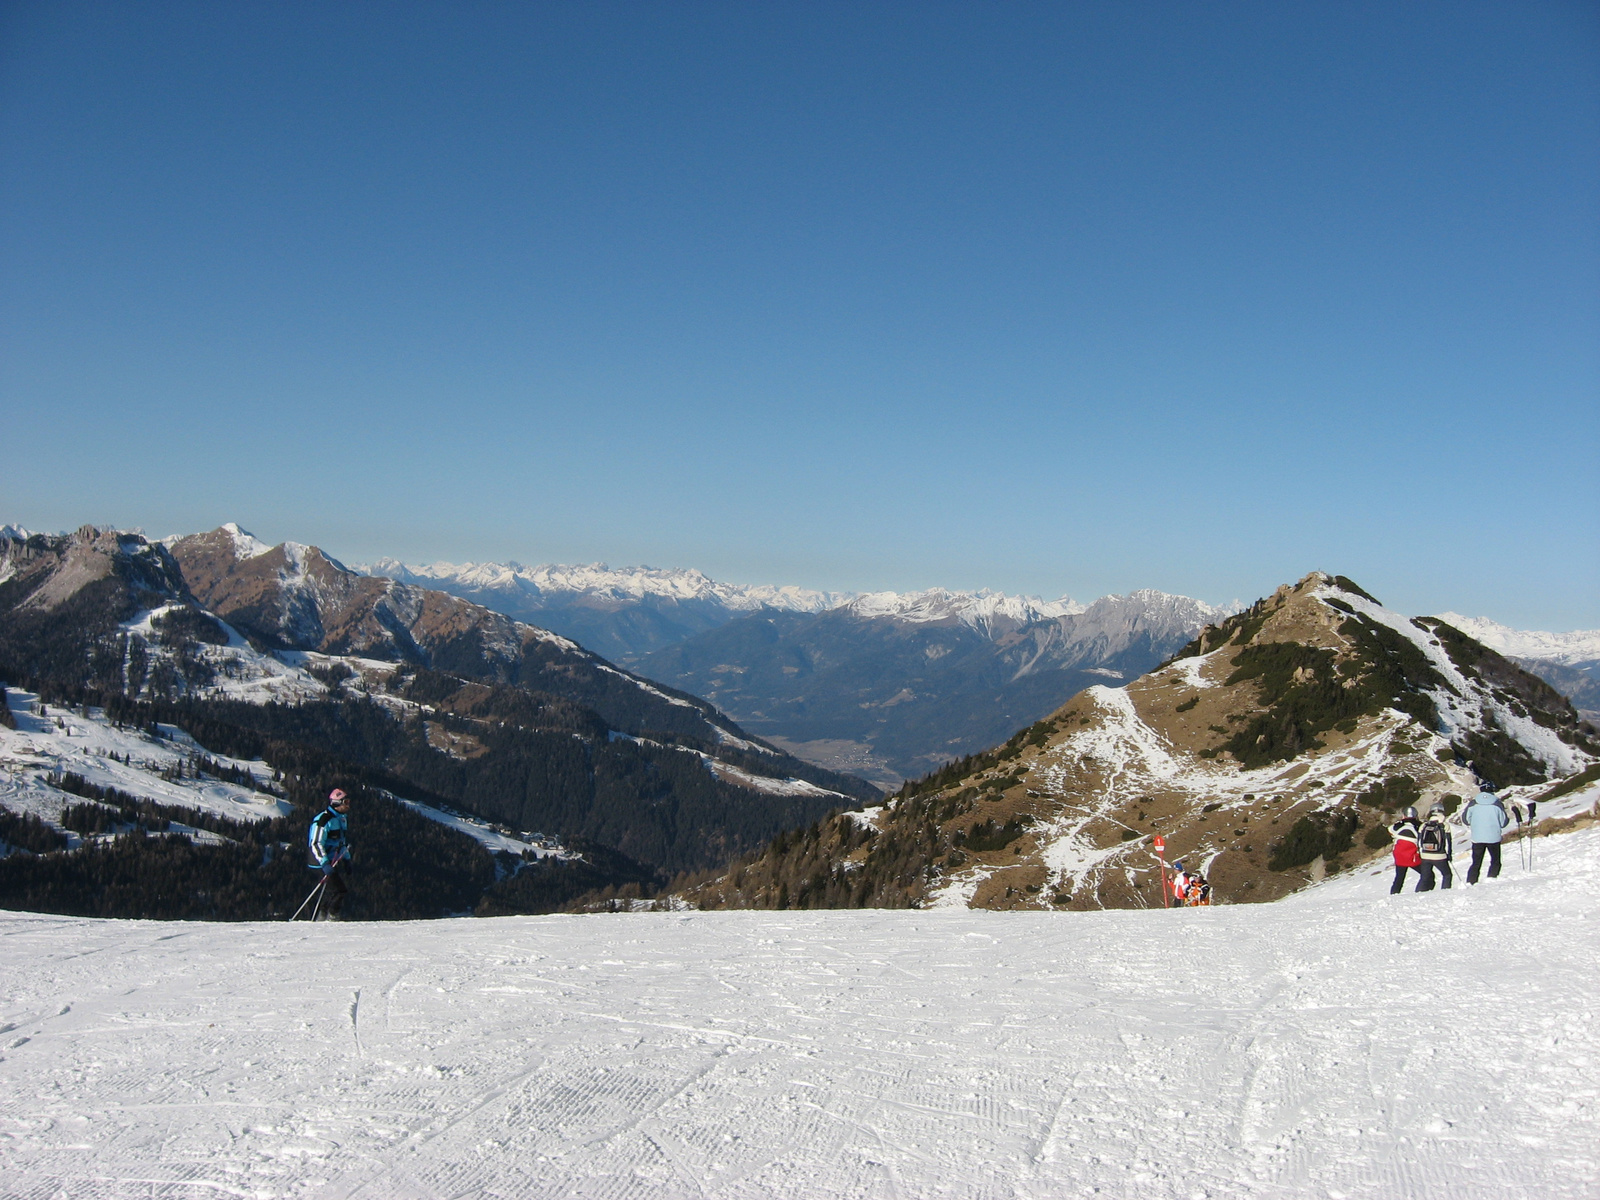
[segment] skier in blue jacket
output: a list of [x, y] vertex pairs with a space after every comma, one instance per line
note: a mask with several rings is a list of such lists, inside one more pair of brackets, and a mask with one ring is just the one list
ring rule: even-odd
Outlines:
[[345, 878], [350, 858], [347, 815], [349, 810], [349, 798], [342, 789], [334, 788], [330, 794], [327, 808], [312, 820], [308, 834], [310, 866], [323, 872], [325, 878], [323, 915], [326, 920], [338, 921], [348, 890]]
[[1494, 784], [1485, 782], [1478, 793], [1463, 811], [1459, 821], [1470, 830], [1472, 844], [1470, 866], [1466, 877], [1469, 885], [1478, 882], [1481, 864], [1486, 854], [1489, 860], [1488, 878], [1497, 878], [1501, 867], [1501, 844], [1503, 832], [1509, 823], [1510, 819], [1502, 803], [1494, 793]]

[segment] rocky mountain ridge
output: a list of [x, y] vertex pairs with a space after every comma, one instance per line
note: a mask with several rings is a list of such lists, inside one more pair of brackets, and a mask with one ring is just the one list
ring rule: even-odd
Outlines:
[[1544, 679], [1570, 698], [1585, 719], [1600, 724], [1600, 629], [1559, 633], [1516, 630], [1491, 620], [1444, 613], [1440, 618]]
[[1343, 578], [1315, 573], [1203, 632], [1170, 662], [1124, 687], [1093, 686], [995, 750], [971, 756], [906, 787], [882, 807], [841, 815], [778, 841], [725, 874], [685, 892], [687, 901], [706, 907], [936, 906], [1088, 909], [1162, 904], [1153, 838], [1163, 837], [1168, 861], [1182, 858], [1208, 875], [1221, 902], [1268, 901], [1386, 847], [1395, 808], [1441, 800], [1452, 806], [1475, 790], [1474, 772], [1526, 797], [1600, 762], [1600, 733], [1549, 685], [1440, 619], [1400, 617]]

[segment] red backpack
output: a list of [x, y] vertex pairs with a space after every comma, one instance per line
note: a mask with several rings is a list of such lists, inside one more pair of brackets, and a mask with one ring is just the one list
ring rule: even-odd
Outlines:
[[1415, 823], [1407, 817], [1390, 827], [1395, 837], [1393, 852], [1395, 865], [1401, 867], [1417, 867], [1422, 864], [1417, 841], [1418, 835]]

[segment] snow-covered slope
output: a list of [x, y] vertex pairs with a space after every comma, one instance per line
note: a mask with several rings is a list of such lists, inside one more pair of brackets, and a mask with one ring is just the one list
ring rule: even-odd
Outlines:
[[1595, 630], [1560, 633], [1515, 630], [1489, 620], [1446, 613], [1441, 619], [1472, 636], [1541, 677], [1571, 699], [1582, 715], [1600, 726], [1600, 631]]
[[[92, 787], [112, 789], [140, 800], [213, 814], [237, 822], [255, 822], [290, 815], [292, 804], [272, 787], [273, 767], [262, 761], [239, 760], [207, 750], [177, 726], [161, 725], [156, 732], [114, 725], [99, 708], [65, 709], [42, 705], [35, 694], [8, 688], [5, 697], [16, 730], [0, 727], [0, 810], [35, 816], [67, 837], [69, 848], [77, 849], [86, 839], [60, 825], [65, 808], [85, 803], [82, 797], [59, 786], [63, 774], [75, 775]], [[515, 834], [481, 819], [394, 796], [413, 811], [467, 835], [493, 851], [533, 857], [567, 854], [554, 839]], [[256, 780], [254, 787], [195, 772], [195, 763], [216, 764]], [[217, 841], [217, 835], [179, 825], [175, 829], [196, 841]], [[309, 690], [323, 686], [302, 672], [291, 684]], [[120, 834], [106, 833], [99, 840], [108, 840]]]
[[1600, 932], [1589, 882], [1600, 829], [1540, 840], [1536, 870], [1449, 892], [1388, 897], [1386, 875], [1352, 875], [1276, 905], [1088, 914], [945, 912], [678, 913], [340, 926], [183, 924], [0, 915], [0, 1185], [17, 1196], [470, 1197], [811, 1200], [821, 1197], [1057, 1198], [1094, 1195], [1143, 1200], [1403, 1197], [1412, 1200], [1580, 1199], [1600, 1192], [1600, 1029], [1590, 1017]]
[[[41, 708], [37, 695], [7, 688], [6, 699], [16, 730], [0, 727], [0, 806], [17, 814], [31, 814], [58, 828], [64, 807], [85, 802], [81, 797], [54, 786], [63, 773], [75, 774], [93, 787], [108, 788], [162, 804], [198, 810], [241, 822], [261, 821], [289, 814], [290, 803], [270, 790], [273, 769], [265, 762], [234, 759], [208, 752], [175, 726], [160, 726], [160, 737], [140, 729], [115, 727], [99, 709], [78, 710]], [[257, 780], [256, 787], [179, 772], [202, 755]], [[69, 841], [75, 846], [81, 839], [69, 833]]]

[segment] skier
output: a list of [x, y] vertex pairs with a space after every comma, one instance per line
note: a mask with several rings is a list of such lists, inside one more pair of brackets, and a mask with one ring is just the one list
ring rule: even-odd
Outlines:
[[327, 808], [312, 820], [308, 835], [311, 862], [310, 867], [323, 871], [325, 908], [323, 920], [338, 921], [348, 890], [345, 877], [350, 859], [347, 816], [349, 805], [348, 795], [339, 787], [330, 792]]
[[1419, 832], [1416, 808], [1407, 807], [1401, 817], [1389, 827], [1394, 839], [1392, 852], [1395, 865], [1395, 874], [1389, 894], [1397, 894], [1402, 891], [1407, 869], [1416, 869], [1420, 880], [1422, 876], [1421, 861], [1418, 845]]
[[1172, 891], [1175, 902], [1178, 906], [1186, 905], [1191, 883], [1191, 878], [1185, 870], [1182, 860], [1174, 862], [1173, 867], [1174, 874], [1171, 883]]
[[1478, 882], [1482, 862], [1486, 854], [1489, 860], [1488, 878], [1496, 878], [1500, 872], [1502, 835], [1510, 820], [1504, 806], [1494, 793], [1495, 785], [1487, 781], [1481, 784], [1481, 790], [1463, 810], [1460, 820], [1462, 825], [1470, 829], [1472, 845], [1470, 866], [1466, 877], [1468, 883], [1474, 885]]
[[1453, 839], [1448, 827], [1446, 811], [1442, 803], [1434, 803], [1430, 809], [1427, 818], [1418, 831], [1419, 874], [1421, 878], [1415, 890], [1421, 892], [1434, 890], [1435, 884], [1434, 874], [1436, 869], [1442, 878], [1441, 889], [1450, 890], [1453, 881], [1451, 863]]

